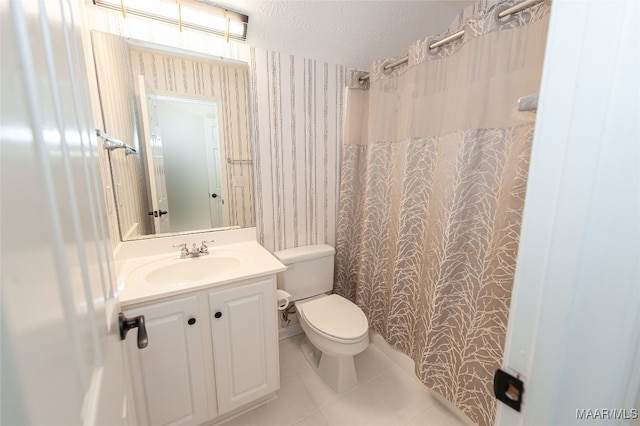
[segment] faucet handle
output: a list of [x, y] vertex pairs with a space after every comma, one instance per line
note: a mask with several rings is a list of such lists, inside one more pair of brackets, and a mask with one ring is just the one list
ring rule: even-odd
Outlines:
[[212, 243], [215, 241], [213, 240], [207, 241], [203, 240], [201, 244], [200, 251], [201, 254], [208, 254], [209, 252], [208, 248], [207, 243]]
[[189, 251], [188, 251], [186, 243], [183, 243], [179, 244], [174, 244], [173, 247], [181, 247], [181, 252], [180, 250], [181, 257], [184, 257], [189, 255]]

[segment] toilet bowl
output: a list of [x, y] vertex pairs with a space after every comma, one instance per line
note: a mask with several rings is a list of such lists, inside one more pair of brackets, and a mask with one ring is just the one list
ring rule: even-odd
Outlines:
[[300, 324], [307, 338], [301, 344], [302, 352], [310, 364], [323, 380], [337, 392], [344, 392], [357, 384], [354, 356], [366, 349], [369, 343], [368, 322], [364, 313], [357, 305], [337, 294], [324, 294], [333, 288], [333, 259], [335, 251], [331, 246], [319, 245], [286, 250], [274, 253], [288, 268], [285, 272], [278, 274], [278, 287], [290, 293], [294, 301]]

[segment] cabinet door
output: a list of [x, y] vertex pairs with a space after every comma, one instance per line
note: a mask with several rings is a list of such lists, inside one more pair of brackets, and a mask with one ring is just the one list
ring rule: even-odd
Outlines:
[[198, 309], [197, 296], [192, 296], [154, 304], [126, 311], [127, 318], [141, 314], [145, 316], [148, 339], [148, 347], [139, 350], [136, 345], [136, 339], [128, 339], [137, 410], [140, 424], [161, 425], [196, 425], [208, 420], [206, 397], [204, 363], [202, 351], [201, 322], [197, 315]]
[[275, 289], [275, 279], [269, 279], [224, 290], [216, 291], [209, 294], [218, 407], [219, 414], [225, 413], [277, 390], [279, 386], [279, 375]]

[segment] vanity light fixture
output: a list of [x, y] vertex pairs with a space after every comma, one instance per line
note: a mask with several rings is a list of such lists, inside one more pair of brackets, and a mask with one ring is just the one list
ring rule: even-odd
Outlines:
[[225, 37], [227, 41], [231, 39], [242, 41], [246, 40], [248, 21], [248, 16], [240, 13], [224, 9], [206, 1], [194, 0], [93, 0], [93, 4], [114, 10], [121, 11], [124, 17], [130, 14], [179, 26], [181, 31], [183, 27], [211, 33]]

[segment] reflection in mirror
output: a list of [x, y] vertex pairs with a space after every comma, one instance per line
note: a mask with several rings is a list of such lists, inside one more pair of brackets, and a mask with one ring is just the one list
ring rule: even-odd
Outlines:
[[118, 36], [94, 31], [92, 36], [104, 131], [137, 149], [140, 155], [127, 155], [122, 149], [108, 152], [121, 237], [123, 241], [151, 236], [202, 231], [222, 228], [255, 226], [249, 116], [249, 86], [247, 65], [241, 62], [217, 59], [207, 55], [130, 40]]

